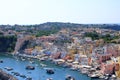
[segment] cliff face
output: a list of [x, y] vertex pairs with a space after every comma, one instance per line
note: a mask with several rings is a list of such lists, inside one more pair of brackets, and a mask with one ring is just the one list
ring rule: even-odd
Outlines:
[[14, 50], [17, 39], [17, 37], [15, 36], [8, 36], [0, 35], [0, 52], [13, 52]]
[[18, 79], [9, 74], [7, 74], [7, 73], [0, 69], [0, 80], [18, 80]]

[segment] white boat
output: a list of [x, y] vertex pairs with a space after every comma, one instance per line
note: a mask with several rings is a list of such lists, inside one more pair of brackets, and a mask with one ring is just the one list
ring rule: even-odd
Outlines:
[[54, 80], [52, 78], [48, 78], [45, 80]]
[[66, 80], [75, 80], [75, 78], [70, 75], [67, 75], [65, 79]]
[[3, 68], [6, 69], [8, 71], [14, 70], [12, 69], [14, 68], [7, 67]]
[[40, 65], [43, 67], [46, 67], [47, 65], [41, 63]]
[[102, 75], [98, 77], [101, 79], [106, 78], [104, 77], [106, 76]]
[[71, 70], [76, 71], [78, 69], [76, 68], [72, 67], [74, 68], [70, 68]]
[[95, 74], [90, 75], [91, 78], [98, 78], [99, 76]]

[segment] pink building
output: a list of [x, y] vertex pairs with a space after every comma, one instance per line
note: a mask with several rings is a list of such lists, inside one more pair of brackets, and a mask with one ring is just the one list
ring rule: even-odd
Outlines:
[[115, 65], [111, 63], [112, 64], [108, 64], [102, 63], [101, 66], [101, 73], [104, 74], [111, 74], [115, 71], [114, 68]]
[[120, 56], [120, 51], [116, 48], [118, 47], [111, 46], [107, 46], [105, 51], [103, 51], [105, 52], [101, 54], [97, 53], [96, 54], [96, 55], [98, 59], [98, 63], [101, 63], [111, 59], [111, 57], [115, 57]]

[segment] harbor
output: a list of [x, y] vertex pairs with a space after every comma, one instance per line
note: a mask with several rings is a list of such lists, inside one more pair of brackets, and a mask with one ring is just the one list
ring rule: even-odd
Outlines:
[[[18, 79], [19, 80], [50, 80], [48, 79], [57, 80], [65, 80], [66, 78], [66, 76], [70, 75], [76, 79], [74, 80], [90, 80], [91, 78], [86, 75], [83, 74], [78, 71], [71, 70], [70, 68], [64, 68], [60, 66], [54, 64], [49, 61], [41, 61], [34, 59], [34, 63], [30, 63], [30, 62], [29, 58], [24, 59], [26, 60], [23, 59], [23, 60], [19, 58], [17, 60], [16, 57], [14, 57], [10, 55], [8, 55], [0, 54], [0, 59], [3, 60], [3, 63], [0, 63], [0, 68], [4, 70], [6, 72], [12, 75]], [[54, 74], [47, 74], [46, 72], [46, 68], [50, 68], [54, 69]], [[33, 70], [28, 70], [27, 71], [26, 66], [29, 66], [27, 65], [33, 66], [36, 68]], [[12, 68], [11, 70], [6, 70], [9, 69]], [[97, 78], [96, 80], [98, 80]]]

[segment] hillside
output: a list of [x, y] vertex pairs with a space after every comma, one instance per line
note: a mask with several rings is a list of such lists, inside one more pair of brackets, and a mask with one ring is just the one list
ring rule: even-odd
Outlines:
[[15, 36], [6, 36], [0, 35], [0, 52], [10, 52], [14, 51], [15, 46], [17, 39], [17, 37]]
[[19, 30], [17, 31], [22, 30], [28, 30], [26, 31], [33, 30], [59, 30], [63, 28], [68, 28], [83, 27], [98, 27], [107, 29], [120, 30], [120, 25], [116, 24], [84, 24], [70, 23], [56, 22], [47, 22], [42, 24], [28, 25], [17, 25], [19, 24], [11, 25], [0, 25], [0, 28], [4, 29], [4, 28], [9, 30], [13, 29], [11, 30]]

